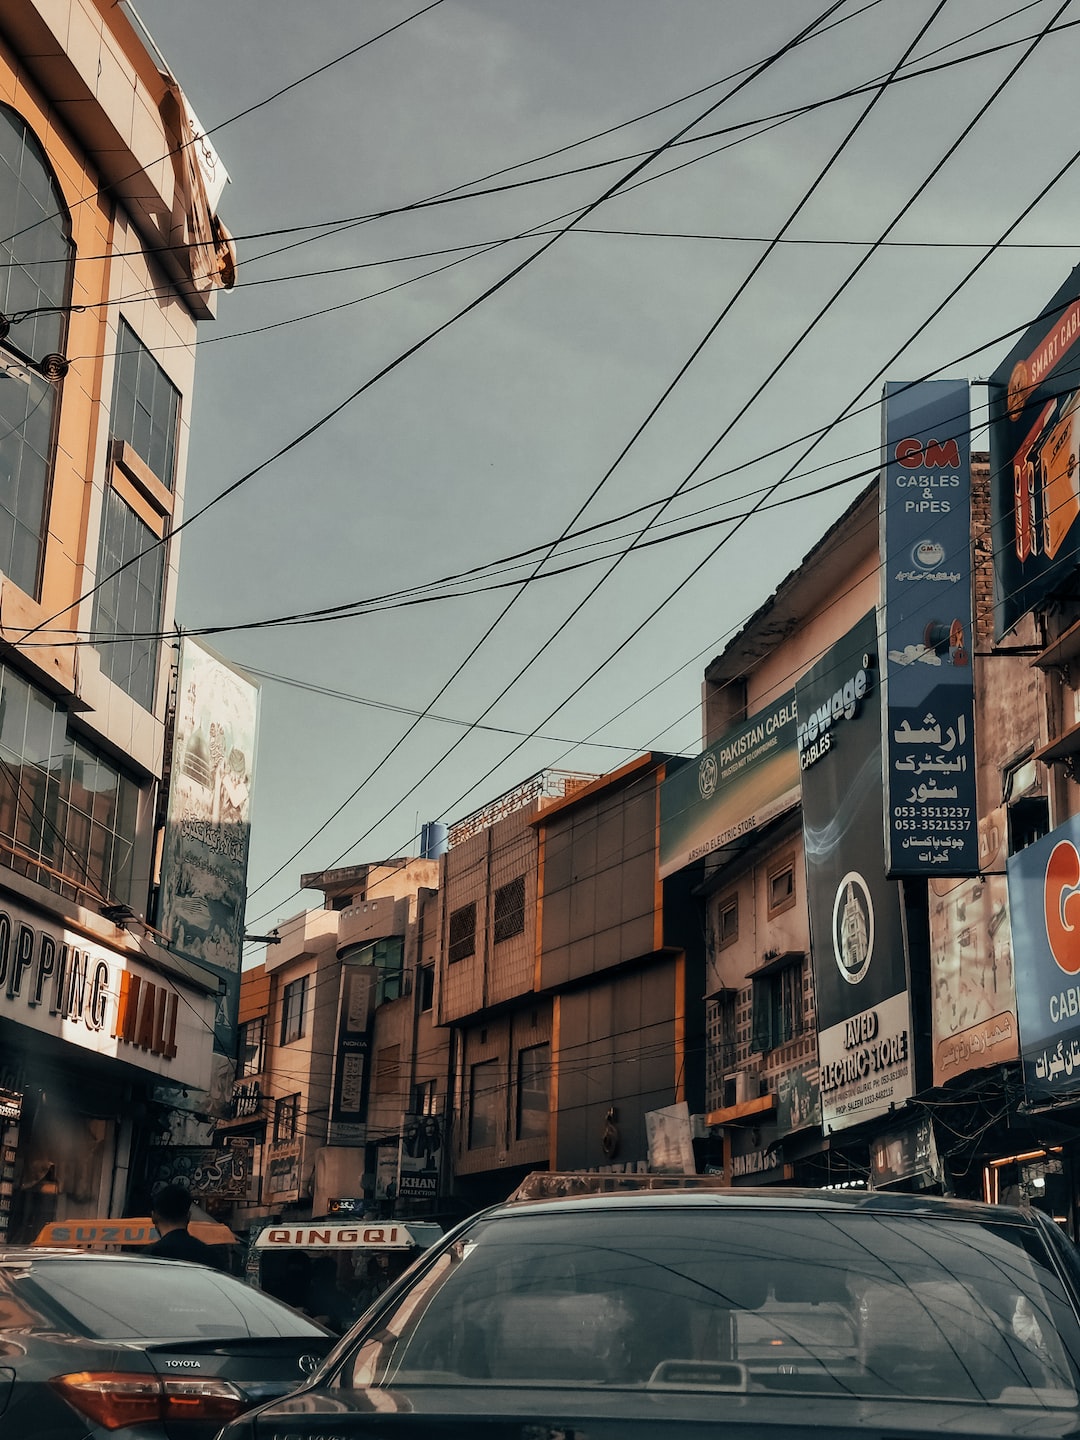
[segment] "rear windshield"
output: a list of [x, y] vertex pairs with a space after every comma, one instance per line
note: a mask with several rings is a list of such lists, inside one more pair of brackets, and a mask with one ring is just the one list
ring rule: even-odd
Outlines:
[[305, 1336], [323, 1335], [323, 1331], [302, 1316], [238, 1280], [202, 1266], [188, 1266], [173, 1262], [50, 1259], [35, 1263], [11, 1277], [12, 1292], [41, 1317], [42, 1325], [104, 1340]]
[[920, 1214], [683, 1209], [522, 1215], [481, 1222], [424, 1272], [407, 1296], [364, 1334], [336, 1380], [340, 1387], [446, 1385], [562, 1385], [961, 1399], [1060, 1408], [1076, 1406], [1080, 1339], [1077, 1321], [1040, 1238], [1026, 1225], [946, 1221]]

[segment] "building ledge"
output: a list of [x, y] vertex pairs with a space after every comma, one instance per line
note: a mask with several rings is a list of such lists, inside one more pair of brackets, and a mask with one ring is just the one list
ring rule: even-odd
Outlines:
[[1080, 721], [1068, 728], [1059, 736], [1034, 752], [1032, 759], [1048, 764], [1067, 759], [1080, 753]]
[[746, 1121], [756, 1121], [775, 1110], [777, 1103], [777, 1096], [771, 1092], [735, 1105], [708, 1112], [705, 1118], [708, 1126], [720, 1126], [736, 1124]]
[[1080, 657], [1080, 620], [1068, 627], [1031, 660], [1031, 665], [1044, 670], [1057, 666], [1063, 666]]

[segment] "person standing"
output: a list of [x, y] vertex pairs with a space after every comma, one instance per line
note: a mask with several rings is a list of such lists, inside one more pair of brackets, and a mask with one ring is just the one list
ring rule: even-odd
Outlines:
[[165, 1258], [197, 1262], [219, 1270], [227, 1270], [227, 1265], [213, 1248], [189, 1233], [188, 1226], [191, 1218], [192, 1198], [185, 1186], [173, 1183], [165, 1186], [152, 1199], [151, 1216], [160, 1238], [147, 1247], [145, 1253]]

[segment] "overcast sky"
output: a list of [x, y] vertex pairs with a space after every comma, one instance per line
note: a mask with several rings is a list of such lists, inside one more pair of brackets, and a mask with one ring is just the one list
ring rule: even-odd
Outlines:
[[[445, 0], [414, 19], [426, 0], [137, 0], [137, 9], [208, 130], [406, 19], [408, 23], [212, 135], [232, 181], [218, 208], [239, 243], [240, 283], [201, 331], [187, 486], [188, 514], [320, 421], [439, 327], [454, 322], [184, 532], [178, 619], [184, 628], [244, 624], [414, 590], [600, 525], [565, 541], [526, 588], [491, 588], [531, 576], [546, 550], [470, 578], [467, 593], [322, 623], [212, 634], [207, 643], [263, 679], [247, 925], [260, 933], [320, 898], [296, 893], [301, 872], [415, 852], [419, 822], [457, 819], [544, 767], [602, 773], [649, 747], [694, 753], [701, 747], [701, 671], [858, 493], [877, 454], [882, 379], [988, 375], [1075, 264], [1078, 166], [1050, 185], [1074, 153], [1080, 6], [1065, 4], [1054, 33], [1023, 58], [1062, 0], [843, 0], [815, 34], [754, 75], [827, 9], [815, 0]], [[666, 150], [486, 300], [455, 317], [699, 116], [685, 143]], [[461, 187], [499, 191], [331, 229], [325, 224], [408, 205]], [[938, 69], [891, 85], [859, 124], [876, 90], [915, 44], [907, 69]], [[974, 448], [985, 448], [983, 386], [973, 388]], [[647, 548], [607, 570], [648, 523]], [[809, 453], [805, 439], [860, 406]], [[765, 502], [741, 528], [715, 523]]]

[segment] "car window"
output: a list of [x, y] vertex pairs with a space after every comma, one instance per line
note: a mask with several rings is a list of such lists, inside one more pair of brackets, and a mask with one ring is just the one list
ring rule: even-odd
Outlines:
[[17, 1278], [16, 1285], [48, 1328], [54, 1327], [105, 1340], [167, 1340], [177, 1338], [301, 1335], [323, 1335], [309, 1320], [236, 1279], [204, 1267], [167, 1262], [84, 1261], [72, 1259], [34, 1263]]
[[573, 1384], [945, 1397], [1066, 1407], [1077, 1405], [1080, 1328], [1040, 1238], [1026, 1225], [944, 1221], [923, 1214], [684, 1209], [518, 1215], [482, 1220], [434, 1262], [395, 1307], [376, 1317], [335, 1374], [341, 1388], [369, 1386]]

